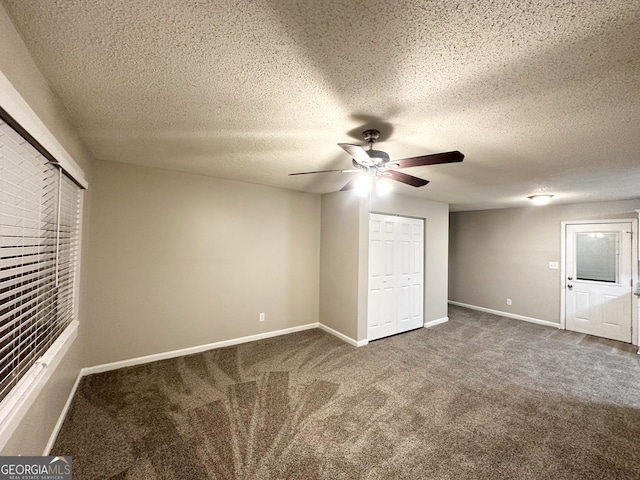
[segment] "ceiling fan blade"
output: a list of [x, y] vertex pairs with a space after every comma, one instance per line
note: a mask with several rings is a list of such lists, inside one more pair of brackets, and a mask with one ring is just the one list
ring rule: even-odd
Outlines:
[[355, 186], [355, 181], [360, 177], [356, 176], [350, 180], [342, 187], [340, 191], [345, 191], [353, 189]]
[[399, 164], [399, 168], [405, 168], [437, 164], [460, 162], [463, 160], [464, 156], [461, 152], [457, 151], [456, 151], [413, 157], [393, 161]]
[[337, 143], [344, 150], [354, 159], [360, 164], [366, 165], [370, 165], [372, 163], [370, 158], [362, 146], [358, 145], [343, 143]]
[[385, 176], [389, 176], [393, 180], [415, 187], [420, 187], [425, 185], [429, 183], [429, 181], [410, 175], [394, 170], [390, 170], [385, 172]]
[[333, 170], [326, 170], [318, 171], [300, 172], [287, 174], [290, 176], [311, 174], [322, 173], [338, 172], [347, 173], [354, 173], [359, 171], [360, 170], [349, 169], [344, 170], [346, 169], [339, 170], [341, 169], [337, 169]]

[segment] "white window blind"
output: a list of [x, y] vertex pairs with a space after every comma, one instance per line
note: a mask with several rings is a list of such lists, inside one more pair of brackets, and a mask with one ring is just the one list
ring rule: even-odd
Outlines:
[[38, 361], [72, 321], [75, 315], [75, 283], [78, 260], [81, 190], [61, 169], [51, 163], [9, 125], [0, 120], [0, 401], [6, 397], [30, 368]]

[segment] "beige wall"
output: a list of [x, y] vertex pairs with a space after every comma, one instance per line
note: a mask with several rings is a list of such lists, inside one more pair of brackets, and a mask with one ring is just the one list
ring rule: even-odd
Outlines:
[[[561, 221], [570, 221], [626, 218], [638, 218], [634, 210], [640, 208], [640, 200], [596, 203], [462, 212], [450, 214], [449, 300], [556, 323], [560, 323], [560, 270], [550, 270], [547, 265], [551, 261], [560, 262], [561, 250]], [[512, 299], [512, 306], [506, 306], [506, 298]]]
[[426, 226], [425, 247], [425, 323], [447, 317], [448, 239], [449, 205], [399, 194], [362, 200], [351, 192], [338, 192], [322, 196], [322, 232], [321, 267], [320, 322], [359, 342], [367, 339], [368, 253], [368, 211], [423, 218]]
[[[320, 225], [320, 197], [316, 195], [118, 163], [97, 161], [94, 166], [90, 230], [88, 335], [86, 341], [86, 366], [98, 365], [318, 322], [318, 296]], [[259, 312], [266, 312], [266, 322], [258, 322]]]
[[0, 5], [0, 69], [49, 130], [82, 169], [88, 178], [90, 171], [91, 156], [77, 135], [71, 119], [55, 94], [51, 89], [47, 80], [42, 74], [30, 55], [25, 44], [15, 29], [5, 9]]
[[[84, 171], [86, 179], [91, 180], [91, 158], [78, 137], [66, 112], [33, 61], [20, 37], [14, 28], [4, 8], [0, 5], [0, 70], [58, 141]], [[81, 275], [79, 319], [81, 324], [78, 337], [9, 441], [0, 452], [3, 455], [38, 455], [42, 454], [70, 392], [82, 365], [83, 338], [85, 330], [84, 325], [84, 291], [82, 279], [86, 278], [83, 271]], [[86, 256], [87, 234], [86, 227], [83, 231], [84, 242], [82, 255]], [[89, 211], [89, 197], [84, 196], [85, 219]]]
[[359, 246], [360, 238], [359, 225], [360, 211], [362, 200], [351, 192], [336, 192], [322, 195], [320, 275], [320, 297], [319, 318], [321, 323], [355, 340], [358, 336], [358, 316]]

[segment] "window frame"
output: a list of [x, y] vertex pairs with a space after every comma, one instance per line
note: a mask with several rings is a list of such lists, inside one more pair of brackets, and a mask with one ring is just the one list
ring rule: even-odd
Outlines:
[[[64, 174], [79, 188], [78, 221], [78, 236], [76, 248], [75, 271], [71, 278], [73, 283], [71, 304], [73, 309], [72, 321], [60, 332], [51, 345], [22, 376], [0, 403], [0, 450], [5, 446], [47, 384], [48, 381], [62, 361], [77, 337], [79, 324], [78, 318], [82, 243], [84, 191], [88, 186], [82, 172], [72, 160], [68, 160], [68, 154], [57, 143], [52, 135], [37, 118], [26, 104], [21, 104], [21, 111], [27, 113], [26, 118], [31, 117], [29, 123], [35, 130], [47, 134], [40, 137], [48, 140], [60, 153], [62, 162], [58, 161], [54, 156], [10, 115], [4, 108], [0, 107], [0, 118], [49, 162], [59, 169], [60, 183]], [[61, 190], [58, 194], [58, 204], [62, 195]]]

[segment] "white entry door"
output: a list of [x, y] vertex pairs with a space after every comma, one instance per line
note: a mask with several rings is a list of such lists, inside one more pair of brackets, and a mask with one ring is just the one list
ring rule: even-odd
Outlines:
[[630, 343], [631, 339], [632, 311], [632, 262], [631, 223], [593, 224], [566, 225], [565, 282], [566, 329], [574, 331]]
[[424, 221], [419, 219], [377, 214], [370, 214], [368, 322], [368, 339], [372, 340], [418, 328], [423, 327], [423, 279]]

